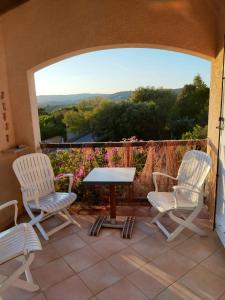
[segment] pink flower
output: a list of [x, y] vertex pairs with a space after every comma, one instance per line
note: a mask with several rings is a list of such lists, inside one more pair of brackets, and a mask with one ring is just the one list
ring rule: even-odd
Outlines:
[[82, 177], [84, 175], [84, 171], [83, 168], [79, 168], [81, 169], [79, 170], [77, 175], [78, 177]]
[[94, 159], [93, 155], [91, 154], [87, 156], [87, 160], [91, 161], [92, 160]]
[[118, 149], [116, 148], [112, 148], [112, 154], [114, 155], [118, 153]]
[[109, 156], [107, 152], [106, 151], [104, 158], [106, 159], [104, 160], [108, 160]]

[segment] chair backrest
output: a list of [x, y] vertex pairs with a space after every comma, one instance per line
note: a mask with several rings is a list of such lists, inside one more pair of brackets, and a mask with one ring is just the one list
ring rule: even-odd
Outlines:
[[[26, 188], [33, 187], [37, 190], [39, 197], [45, 196], [55, 191], [54, 184], [54, 174], [49, 157], [47, 155], [40, 153], [35, 153], [31, 154], [27, 154], [16, 159], [13, 163], [13, 169], [22, 188]], [[34, 192], [30, 191], [30, 192], [26, 193], [26, 201], [34, 200]]]
[[[194, 190], [196, 190], [201, 191], [204, 183], [211, 167], [211, 159], [209, 155], [204, 152], [196, 150], [192, 150], [187, 152], [186, 152], [182, 160], [178, 173], [178, 185], [185, 186]], [[198, 201], [199, 197], [197, 194], [186, 192], [184, 192], [186, 197], [187, 198], [193, 202], [194, 202]]]

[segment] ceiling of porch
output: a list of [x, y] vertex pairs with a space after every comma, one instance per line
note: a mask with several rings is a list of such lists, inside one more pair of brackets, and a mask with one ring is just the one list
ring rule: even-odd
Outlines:
[[22, 4], [29, 1], [30, 0], [1, 0], [0, 5], [0, 15], [1, 15], [12, 9], [13, 9]]

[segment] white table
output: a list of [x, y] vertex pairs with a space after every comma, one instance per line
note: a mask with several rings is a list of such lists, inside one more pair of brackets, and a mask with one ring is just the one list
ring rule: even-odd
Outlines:
[[117, 228], [122, 229], [122, 238], [131, 238], [133, 228], [135, 220], [135, 217], [127, 217], [126, 221], [122, 222], [116, 221], [116, 206], [115, 189], [116, 185], [129, 185], [133, 184], [134, 179], [136, 170], [136, 168], [95, 168], [84, 178], [83, 183], [88, 184], [100, 184], [109, 186], [110, 194], [110, 216], [109, 220], [106, 216], [99, 216], [91, 227], [89, 233], [91, 235], [97, 236], [99, 233], [101, 228], [104, 227]]

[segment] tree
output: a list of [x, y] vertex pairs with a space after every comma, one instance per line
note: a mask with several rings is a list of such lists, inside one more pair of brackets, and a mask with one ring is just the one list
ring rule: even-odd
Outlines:
[[142, 102], [147, 103], [155, 102], [155, 118], [156, 126], [158, 133], [158, 138], [156, 139], [170, 138], [171, 134], [170, 130], [171, 116], [172, 111], [174, 106], [176, 102], [176, 94], [172, 91], [168, 89], [149, 87], [140, 87], [133, 92], [128, 100], [133, 103], [138, 103]]
[[79, 102], [76, 106], [76, 107], [78, 111], [87, 112], [92, 112], [96, 109], [101, 107], [102, 106], [107, 105], [107, 104], [112, 101], [108, 99], [100, 96], [96, 96], [96, 97], [90, 99], [86, 99]]
[[48, 115], [49, 114], [46, 110], [45, 108], [41, 107], [39, 107], [38, 110], [38, 114], [39, 116], [44, 115]]
[[180, 138], [183, 132], [190, 131], [198, 123], [202, 128], [207, 124], [208, 120], [208, 115], [209, 93], [209, 89], [206, 85], [201, 79], [200, 75], [196, 75], [194, 79], [192, 84], [185, 85], [182, 89], [180, 93], [177, 98], [176, 104], [173, 109], [172, 115], [171, 122], [172, 133], [175, 138]]
[[182, 139], [205, 139], [207, 136], [207, 131], [208, 127], [207, 125], [203, 127], [202, 128], [199, 124], [195, 125], [191, 131], [186, 132], [182, 134]]
[[173, 99], [173, 101], [177, 98], [173, 95], [175, 95], [172, 91], [168, 89], [151, 87], [147, 86], [148, 87], [140, 87], [133, 91], [130, 96], [129, 99], [129, 101], [134, 102], [148, 102], [152, 100], [156, 102], [158, 102], [158, 100], [166, 99], [171, 98]]
[[65, 138], [66, 136], [66, 129], [65, 125], [62, 120], [62, 116], [55, 116], [52, 114], [43, 114], [39, 116], [39, 120], [40, 126], [41, 136], [42, 140], [43, 140], [56, 136], [61, 136]]
[[91, 131], [91, 120], [96, 117], [95, 116], [99, 110], [105, 107], [111, 103], [111, 102], [112, 101], [102, 97], [96, 97], [92, 99], [83, 100], [78, 103], [73, 111], [69, 111], [65, 112], [63, 121], [66, 125], [66, 126], [69, 131], [74, 133], [85, 134]]
[[158, 138], [159, 130], [156, 124], [155, 104], [152, 100], [150, 103], [134, 103], [126, 102], [112, 103], [98, 111], [95, 117], [92, 121], [92, 132], [94, 136], [96, 136], [99, 141], [119, 141], [125, 138], [130, 138], [131, 136], [135, 136], [139, 139], [145, 140]]
[[88, 130], [88, 121], [85, 117], [84, 113], [80, 112], [73, 111], [69, 111], [65, 113], [63, 121], [70, 132], [82, 134], [86, 133]]
[[117, 141], [135, 136], [139, 139], [157, 139], [155, 140], [175, 138], [175, 139], [198, 136], [205, 136], [205, 126], [207, 125], [208, 113], [209, 89], [198, 74], [193, 80], [193, 84], [188, 84], [183, 87], [179, 93], [173, 91], [168, 89], [149, 87], [141, 87], [132, 92], [128, 100], [117, 102], [101, 97], [83, 100], [73, 106], [67, 107], [62, 107], [55, 111], [49, 112], [42, 108], [39, 109], [40, 123], [42, 138], [46, 138], [58, 135], [65, 135], [66, 129], [71, 132], [82, 134], [90, 133], [99, 140], [104, 141], [112, 140]]

